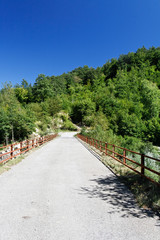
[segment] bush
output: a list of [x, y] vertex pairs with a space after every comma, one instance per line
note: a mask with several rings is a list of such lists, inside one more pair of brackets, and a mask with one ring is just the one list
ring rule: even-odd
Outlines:
[[73, 123], [71, 121], [67, 120], [68, 121], [65, 121], [62, 127], [62, 129], [67, 130], [74, 131], [78, 130], [77, 129]]

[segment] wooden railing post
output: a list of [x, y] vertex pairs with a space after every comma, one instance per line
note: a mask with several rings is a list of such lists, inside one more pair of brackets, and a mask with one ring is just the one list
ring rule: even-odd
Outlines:
[[115, 157], [115, 152], [114, 154], [115, 150], [115, 145], [111, 145], [113, 146], [112, 149], [113, 153], [112, 151], [112, 156]]
[[126, 149], [124, 149], [123, 152], [123, 163], [126, 164]]
[[102, 151], [102, 143], [103, 142], [99, 141], [100, 147], [100, 151]]
[[34, 146], [34, 139], [32, 139], [32, 149]]
[[145, 168], [144, 170], [145, 161], [145, 157], [143, 153], [141, 156], [141, 174], [144, 175], [144, 172]]
[[20, 152], [22, 152], [22, 142], [20, 142]]
[[107, 145], [109, 144], [105, 143], [105, 154], [108, 155], [107, 150]]
[[39, 138], [37, 138], [37, 148], [39, 145]]
[[10, 153], [11, 156], [11, 160], [13, 157], [13, 144], [11, 144], [11, 155]]
[[27, 152], [29, 149], [29, 140], [27, 140]]

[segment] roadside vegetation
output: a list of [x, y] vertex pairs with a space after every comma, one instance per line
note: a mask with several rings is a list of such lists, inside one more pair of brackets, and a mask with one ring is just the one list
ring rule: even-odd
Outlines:
[[5, 172], [9, 170], [15, 165], [22, 161], [24, 159], [24, 155], [20, 155], [22, 156], [19, 156], [8, 161], [4, 163], [1, 163], [0, 166], [0, 175]]

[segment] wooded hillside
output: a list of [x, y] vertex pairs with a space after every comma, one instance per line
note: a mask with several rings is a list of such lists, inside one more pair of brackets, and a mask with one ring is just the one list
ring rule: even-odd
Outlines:
[[[62, 111], [68, 113], [70, 118], [73, 122], [83, 127], [83, 133], [109, 142], [116, 143], [122, 146], [143, 152], [150, 151], [152, 144], [160, 146], [160, 117], [159, 119], [160, 110], [160, 48], [154, 48], [146, 49], [144, 46], [135, 53], [129, 53], [126, 55], [122, 55], [117, 59], [114, 58], [108, 61], [101, 67], [94, 69], [87, 66], [77, 68], [70, 72], [57, 76], [47, 76], [39, 74], [33, 85], [28, 84], [26, 80], [22, 81], [21, 85], [12, 86], [7, 83], [0, 92], [0, 142], [23, 139], [29, 136], [37, 128], [41, 128], [41, 134], [46, 134], [47, 131], [53, 131], [54, 126], [53, 121], [57, 113]], [[67, 128], [72, 129], [69, 119]]]

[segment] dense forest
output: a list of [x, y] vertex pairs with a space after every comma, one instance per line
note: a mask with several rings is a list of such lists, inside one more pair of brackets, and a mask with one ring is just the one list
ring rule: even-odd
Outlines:
[[40, 74], [32, 85], [23, 79], [21, 85], [12, 86], [11, 84], [5, 84], [3, 88], [0, 92], [0, 143], [5, 143], [26, 138], [30, 136], [36, 129], [40, 129], [40, 134], [46, 134], [53, 131], [57, 128], [56, 121], [60, 115], [64, 120], [63, 129], [75, 130], [75, 126], [72, 122], [82, 127], [82, 132], [87, 135], [113, 143], [145, 153], [151, 150], [153, 145], [160, 146], [160, 55], [160, 48], [151, 47], [149, 50], [144, 47], [137, 50], [135, 53], [131, 52], [125, 55], [121, 55], [118, 59], [114, 58], [106, 62], [102, 67], [90, 68], [87, 66], [77, 68], [70, 72], [57, 76], [47, 76]]

